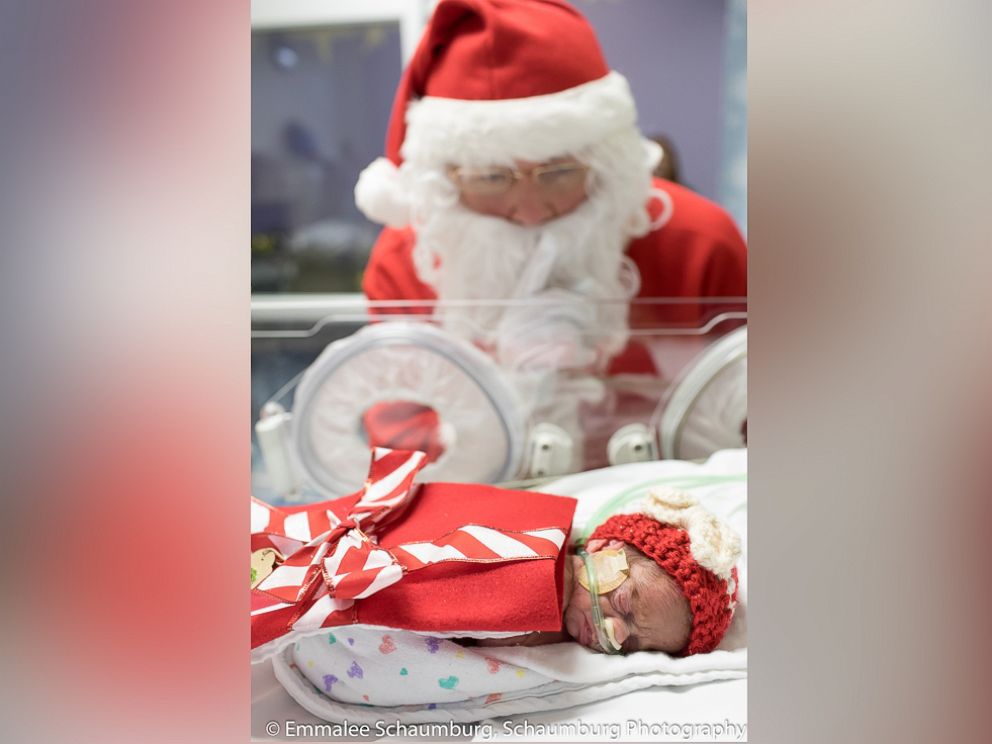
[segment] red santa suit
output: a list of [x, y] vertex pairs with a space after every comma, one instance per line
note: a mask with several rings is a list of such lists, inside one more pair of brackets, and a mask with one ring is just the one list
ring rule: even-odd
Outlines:
[[[436, 293], [419, 278], [412, 259], [417, 196], [428, 181], [451, 165], [487, 166], [519, 160], [541, 162], [564, 156], [597, 153], [591, 166], [600, 180], [633, 196], [628, 208], [637, 212], [646, 202], [651, 218], [668, 211], [661, 227], [637, 229], [626, 251], [641, 273], [638, 298], [741, 297], [746, 296], [746, 252], [743, 239], [728, 214], [719, 206], [683, 187], [650, 176], [662, 153], [659, 146], [639, 134], [635, 102], [626, 79], [608, 66], [592, 28], [576, 9], [564, 1], [440, 0], [397, 88], [386, 139], [385, 153], [362, 172], [355, 190], [357, 206], [372, 220], [387, 225], [374, 246], [362, 284], [370, 300], [433, 300]], [[666, 323], [694, 323], [713, 309], [691, 305], [635, 307], [629, 320], [634, 328]], [[665, 192], [664, 207], [652, 193], [652, 188]]]

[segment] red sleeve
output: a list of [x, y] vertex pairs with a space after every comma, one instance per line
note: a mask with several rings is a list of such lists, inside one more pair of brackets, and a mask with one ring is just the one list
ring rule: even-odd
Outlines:
[[732, 219], [723, 209], [718, 207], [712, 216], [713, 236], [706, 248], [707, 259], [702, 284], [702, 296], [747, 297], [747, 254], [744, 240]]
[[[655, 186], [666, 192], [672, 199], [673, 214], [664, 226], [629, 244], [628, 254], [640, 271], [642, 284], [637, 299], [692, 297], [747, 297], [747, 252], [744, 240], [729, 214], [718, 205], [685, 188], [656, 178]], [[634, 327], [647, 328], [657, 324], [680, 323], [697, 324], [716, 309], [713, 305], [688, 303], [683, 305], [657, 305], [632, 308], [631, 321]]]
[[[373, 248], [363, 276], [362, 285], [363, 292], [369, 300], [435, 300], [436, 296], [432, 289], [420, 280], [413, 265], [412, 252], [414, 241], [414, 234], [411, 228], [398, 229], [386, 227], [382, 231]], [[400, 311], [428, 312], [427, 308], [413, 308]], [[373, 309], [372, 313], [389, 312], [382, 309], [377, 310]]]

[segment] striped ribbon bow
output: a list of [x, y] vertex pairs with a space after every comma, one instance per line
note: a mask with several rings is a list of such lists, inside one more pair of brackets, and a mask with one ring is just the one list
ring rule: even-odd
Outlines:
[[287, 558], [254, 589], [270, 598], [252, 612], [253, 633], [274, 622], [285, 630], [309, 630], [341, 624], [343, 612], [351, 608], [355, 600], [365, 598], [401, 580], [404, 573], [445, 561], [480, 562], [490, 563], [532, 559], [556, 558], [566, 536], [558, 527], [518, 532], [468, 524], [429, 542], [406, 543], [387, 550], [377, 545], [375, 532], [400, 516], [409, 507], [419, 487], [412, 482], [426, 460], [425, 453], [374, 448], [370, 474], [360, 497], [343, 520], [320, 504], [314, 509], [287, 514], [253, 498], [252, 503], [252, 534], [264, 534]]

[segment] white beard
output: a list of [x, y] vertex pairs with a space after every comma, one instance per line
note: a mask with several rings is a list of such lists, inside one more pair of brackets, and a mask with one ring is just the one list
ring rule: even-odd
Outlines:
[[576, 210], [533, 228], [471, 211], [459, 203], [457, 190], [438, 165], [405, 164], [416, 241], [412, 255], [418, 276], [436, 292], [439, 302], [434, 318], [449, 332], [468, 340], [492, 355], [512, 383], [531, 422], [547, 422], [563, 428], [574, 444], [567, 473], [582, 468], [584, 441], [582, 404], [599, 402], [606, 392], [602, 379], [608, 362], [627, 344], [629, 302], [639, 290], [640, 277], [636, 267], [625, 254], [627, 242], [655, 228], [645, 206], [652, 194], [650, 172], [657, 159], [638, 137], [623, 135], [574, 154], [596, 174], [587, 198]]
[[[622, 349], [627, 340], [628, 301], [637, 289], [636, 267], [623, 254], [628, 239], [622, 221], [602, 198], [592, 195], [571, 213], [536, 227], [521, 226], [501, 218], [481, 215], [455, 203], [434, 208], [417, 227], [414, 260], [420, 278], [433, 287], [440, 301], [436, 316], [444, 328], [485, 348], [496, 348], [501, 342], [499, 335], [519, 329], [509, 316], [514, 312], [539, 322], [543, 310], [526, 301], [552, 303], [551, 311], [562, 310], [577, 328], [585, 347], [594, 351], [600, 361]], [[572, 311], [559, 305], [573, 305]]]

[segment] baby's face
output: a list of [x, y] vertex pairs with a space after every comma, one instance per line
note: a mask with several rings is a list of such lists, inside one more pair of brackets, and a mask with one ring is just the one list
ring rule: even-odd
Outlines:
[[[630, 577], [608, 592], [597, 596], [605, 622], [612, 626], [613, 635], [623, 653], [641, 650], [657, 650], [676, 654], [687, 645], [691, 629], [691, 614], [688, 602], [674, 580], [653, 560], [634, 548], [618, 541], [593, 540], [585, 548], [591, 554], [601, 550], [624, 551]], [[583, 645], [597, 651], [606, 651], [601, 646], [592, 611], [590, 592], [578, 581], [587, 572], [583, 559], [574, 554], [567, 557], [564, 625], [570, 636]]]

